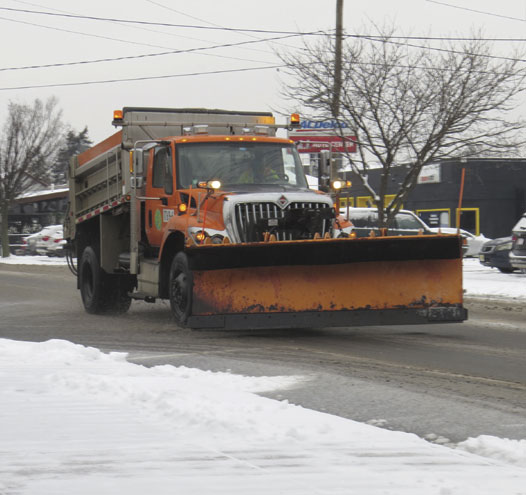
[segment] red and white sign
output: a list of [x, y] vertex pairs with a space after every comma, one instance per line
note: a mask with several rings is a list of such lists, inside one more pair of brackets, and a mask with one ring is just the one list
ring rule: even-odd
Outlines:
[[417, 179], [417, 183], [420, 184], [441, 183], [441, 169], [440, 164], [433, 164], [422, 167], [421, 171]]
[[312, 135], [315, 133], [308, 134], [300, 130], [290, 134], [289, 138], [298, 143], [297, 148], [300, 153], [316, 153], [325, 150], [329, 150], [333, 152], [356, 152], [356, 136], [347, 136], [343, 139], [339, 136], [318, 134]]

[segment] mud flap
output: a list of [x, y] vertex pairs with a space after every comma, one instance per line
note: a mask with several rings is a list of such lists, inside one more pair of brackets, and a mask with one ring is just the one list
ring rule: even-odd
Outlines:
[[243, 327], [336, 326], [461, 321], [467, 317], [462, 305], [462, 265], [460, 240], [455, 236], [408, 236], [375, 238], [264, 243], [223, 246], [203, 246], [188, 250], [194, 276], [192, 315], [187, 324], [192, 327], [204, 327], [239, 328]]

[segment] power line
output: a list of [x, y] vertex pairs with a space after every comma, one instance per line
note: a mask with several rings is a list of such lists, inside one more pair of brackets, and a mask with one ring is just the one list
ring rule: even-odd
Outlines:
[[0, 10], [42, 15], [75, 19], [90, 20], [108, 22], [115, 22], [127, 24], [132, 24], [158, 26], [209, 30], [252, 33], [272, 34], [291, 35], [305, 35], [303, 36], [324, 34], [324, 31], [303, 32], [267, 30], [261, 29], [235, 28], [211, 26], [193, 25], [178, 24], [136, 20], [123, 19], [92, 16], [88, 16], [71, 14], [37, 11], [26, 9], [20, 9], [0, 7]]
[[[492, 37], [494, 38], [477, 37], [469, 36], [471, 37], [447, 36], [411, 36], [407, 35], [403, 36], [389, 35], [388, 39], [405, 40], [439, 41], [476, 41], [499, 42], [526, 42], [526, 38], [500, 38]], [[368, 34], [364, 35], [356, 34], [348, 34], [344, 36], [348, 38], [352, 37], [357, 38], [363, 38], [372, 39], [374, 38], [380, 41], [384, 40], [385, 37], [381, 35], [372, 35]]]
[[523, 19], [510, 16], [502, 15], [490, 12], [469, 8], [443, 2], [436, 0], [426, 0], [427, 2], [460, 10], [496, 17], [505, 19], [509, 20], [513, 20], [522, 22], [526, 22], [526, 19]]
[[[72, 62], [35, 65], [15, 67], [0, 68], [0, 71], [10, 71], [34, 69], [80, 65], [145, 58], [175, 54], [197, 52], [222, 48], [236, 47], [263, 42], [269, 42], [302, 36], [302, 33], [300, 33], [268, 38], [259, 38], [249, 41], [230, 43], [180, 50], [171, 50], [162, 52], [139, 55], [76, 61]], [[406, 36], [391, 36], [387, 39], [381, 36], [352, 34], [344, 35], [346, 39], [350, 38], [367, 39], [371, 41], [391, 43], [394, 44], [402, 44], [402, 43], [391, 40], [405, 39], [431, 40], [472, 41], [517, 41], [526, 42], [526, 39], [506, 38], [490, 38], [492, 39], [455, 37], [456, 38], [434, 37]], [[129, 41], [116, 38], [70, 30], [2, 17], [0, 19], [44, 28], [54, 30], [115, 41], [129, 43], [136, 45], [166, 48], [162, 46]], [[254, 60], [215, 54], [208, 55], [236, 60], [262, 63], [267, 63], [260, 60]], [[406, 46], [456, 53], [461, 53], [456, 51], [447, 49], [442, 49], [417, 45], [404, 44]], [[511, 60], [523, 62], [525, 60], [493, 56], [493, 58]]]
[[206, 20], [198, 17], [187, 14], [183, 12], [167, 6], [158, 2], [151, 0], [144, 0], [147, 2], [157, 6], [176, 13], [195, 20], [217, 27], [224, 27], [220, 25]]
[[[152, 32], [158, 35], [160, 34], [174, 37], [196, 41], [204, 42], [208, 43], [210, 41], [204, 39], [167, 32], [151, 29], [145, 27], [139, 26], [127, 26], [130, 28], [143, 31]], [[13, 0], [15, 2], [36, 7], [42, 7], [52, 11], [65, 13], [70, 14], [75, 14], [74, 12], [56, 9], [49, 8], [46, 6], [21, 0]], [[246, 48], [252, 51], [257, 51], [265, 53], [272, 53], [266, 50], [260, 50], [252, 48]], [[168, 48], [163, 46], [153, 45], [146, 45], [149, 46], [156, 46], [162, 48]], [[113, 22], [112, 24], [120, 25], [121, 24]], [[151, 2], [157, 5], [162, 5], [158, 3]], [[47, 27], [48, 26], [43, 26], [37, 24], [37, 26]], [[257, 37], [251, 36], [255, 39]], [[183, 15], [187, 15], [182, 13], [181, 13]]]
[[[176, 50], [138, 55], [126, 56], [69, 62], [15, 67], [0, 68], [0, 72], [11, 71], [49, 68], [91, 64], [148, 58], [177, 54], [192, 53], [213, 49], [235, 47], [243, 45], [289, 38], [301, 35], [288, 35], [286, 36], [276, 37], [264, 39], [259, 39], [241, 42], [216, 45], [188, 49]], [[364, 37], [365, 39], [412, 47], [441, 51], [449, 53], [463, 54], [463, 52], [447, 49], [442, 49], [417, 45], [413, 45], [384, 39], [379, 37]], [[526, 60], [506, 57], [502, 57], [486, 55], [481, 56], [492, 58], [501, 59], [518, 62], [526, 62]], [[224, 56], [226, 58], [244, 60], [237, 58]], [[253, 61], [257, 63], [262, 61]]]
[[[391, 40], [390, 37], [384, 39], [379, 37], [364, 36], [364, 38], [368, 39], [371, 41], [377, 41], [390, 44], [399, 45], [406, 47], [416, 48], [445, 53], [450, 53], [460, 55], [471, 55], [497, 60], [501, 60], [524, 63], [526, 60], [517, 58], [500, 56], [488, 54], [480, 53], [469, 53], [451, 49], [434, 47], [422, 45], [416, 45], [409, 43], [404, 43], [396, 41]], [[477, 41], [477, 39], [473, 39], [473, 41]]]
[[203, 72], [199, 72], [180, 74], [175, 74], [156, 76], [147, 76], [132, 78], [113, 79], [92, 81], [85, 81], [69, 83], [44, 84], [40, 85], [33, 85], [13, 87], [6, 87], [0, 88], [0, 91], [33, 89], [58, 87], [79, 86], [97, 84], [101, 84], [123, 82], [129, 82], [149, 80], [155, 80], [172, 78], [187, 77], [206, 75], [224, 74], [233, 73], [246, 72], [260, 70], [277, 69], [285, 67], [285, 65], [274, 65], [272, 66], [267, 66], [248, 68], [229, 69]]
[[[159, 2], [151, 0], [144, 0], [147, 2], [167, 10], [178, 14], [204, 23], [213, 26], [219, 27], [223, 27], [223, 26], [201, 18], [194, 16], [173, 8], [165, 5]], [[258, 39], [257, 37], [251, 34], [247, 33], [240, 33], [246, 36], [256, 39]], [[279, 43], [276, 44], [290, 48], [292, 46]]]
[[79, 34], [85, 36], [101, 39], [120, 42], [134, 45], [139, 46], [146, 46], [152, 48], [154, 47], [159, 48], [167, 48], [156, 45], [133, 41], [89, 33], [71, 30], [40, 24], [14, 19], [4, 17], [0, 17], [0, 19], [11, 22], [27, 25], [39, 27], [46, 29], [73, 34]]
[[[127, 78], [77, 82], [35, 85], [11, 87], [0, 87], [0, 91], [16, 90], [35, 89], [59, 87], [66, 87], [113, 83], [126, 82], [132, 82], [150, 80], [156, 80], [173, 78], [190, 77], [206, 75], [211, 75], [236, 73], [274, 69], [291, 68], [286, 64], [275, 65], [247, 68], [242, 68], [190, 73], [180, 74], [172, 74], [156, 76], [145, 76], [133, 78]], [[454, 68], [431, 67], [412, 65], [393, 64], [393, 67], [405, 69], [414, 69], [446, 71], [454, 71]], [[378, 66], [383, 67], [383, 64], [379, 64], [368, 62], [357, 63], [363, 65]], [[495, 74], [495, 71], [484, 71], [476, 70], [472, 72], [484, 74]], [[321, 61], [316, 63], [324, 65]], [[515, 74], [508, 74], [513, 76]], [[506, 73], [502, 73], [504, 76]]]
[[[235, 43], [222, 44], [182, 50], [175, 50], [141, 55], [78, 61], [63, 63], [58, 63], [17, 67], [0, 68], [0, 71], [10, 71], [69, 66], [118, 61], [169, 55], [174, 54], [198, 52], [215, 49], [241, 46], [249, 44], [272, 41], [311, 34], [328, 34], [321, 31], [310, 33], [296, 32], [276, 37], [264, 39], [257, 38], [253, 40]], [[449, 53], [464, 54], [456, 50], [403, 43], [393, 40], [401, 40], [472, 41], [526, 41], [526, 39], [502, 38], [493, 38], [489, 39], [469, 37], [453, 37], [407, 36], [390, 36], [386, 38], [382, 36], [354, 34], [347, 34], [345, 38], [367, 39], [376, 42], [382, 42]], [[0, 19], [52, 29], [117, 41], [153, 46], [159, 46], [139, 43], [86, 33], [81, 33], [53, 27], [0, 17]], [[66, 17], [94, 19], [110, 22], [136, 22], [134, 21], [123, 21], [114, 19], [96, 18], [89, 16], [81, 16], [74, 14], [53, 14], [48, 12], [32, 11], [21, 9], [11, 9], [0, 7], [0, 10], [9, 10], [48, 15], [58, 15]], [[514, 58], [480, 54], [482, 56], [489, 58], [506, 60], [518, 62], [526, 62], [526, 60]], [[262, 61], [258, 61], [218, 55], [202, 54], [211, 56], [262, 63]], [[70, 83], [65, 85], [88, 84], [99, 84], [103, 82], [93, 81], [95, 82]], [[215, 25], [215, 27], [229, 31], [238, 31], [235, 29]], [[180, 13], [174, 9], [168, 8], [157, 2], [146, 0], [152, 3]], [[19, 88], [0, 88], [1, 89], [25, 89], [26, 87]], [[446, 4], [432, 0], [427, 0], [433, 3]], [[142, 80], [130, 78], [121, 81], [136, 80]], [[279, 33], [279, 31], [265, 31], [268, 32]], [[120, 80], [111, 80], [107, 82], [116, 82]], [[177, 76], [161, 76], [165, 77], [179, 77]], [[195, 18], [204, 22], [208, 22], [201, 19]], [[252, 69], [239, 69], [243, 71]], [[57, 84], [50, 87], [61, 86]]]
[[[5, 71], [10, 71], [47, 68], [56, 67], [60, 67], [98, 63], [119, 61], [146, 58], [176, 54], [191, 53], [215, 49], [235, 47], [250, 44], [265, 42], [280, 39], [290, 38], [299, 35], [285, 35], [287, 36], [274, 37], [265, 39], [261, 39], [216, 45], [212, 45], [207, 47], [202, 47], [161, 52], [138, 55], [107, 58], [69, 62], [15, 67], [0, 68], [0, 72]], [[261, 63], [262, 61], [253, 61]], [[228, 58], [235, 58], [233, 57], [225, 57]], [[269, 62], [262, 62], [265, 63], [271, 63]]]
[[[147, 21], [89, 16], [65, 13], [57, 13], [24, 9], [20, 9], [0, 7], [0, 10], [33, 14], [79, 19], [130, 24], [149, 25], [156, 26], [173, 27], [190, 29], [214, 30], [245, 33], [256, 33], [273, 34], [302, 36], [319, 35], [328, 35], [327, 31], [320, 30], [307, 32], [238, 28], [225, 27], [211, 23], [211, 26], [180, 24], [166, 23]], [[454, 37], [442, 36], [438, 37], [424, 36], [389, 36], [394, 39], [409, 39], [447, 41], [462, 41], [479, 40], [483, 41], [524, 42], [526, 39], [522, 38], [484, 38], [462, 37]], [[425, 0], [427, 2], [488, 15], [526, 22], [526, 19], [515, 18], [457, 6], [436, 0]], [[376, 37], [372, 35], [347, 34], [345, 37], [363, 38], [368, 37]], [[158, 2], [150, 2], [161, 6]], [[181, 13], [174, 9], [170, 9], [176, 12]]]

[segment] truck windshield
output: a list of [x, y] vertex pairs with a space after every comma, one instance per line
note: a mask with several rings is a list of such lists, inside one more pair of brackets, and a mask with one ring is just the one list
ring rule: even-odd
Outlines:
[[249, 185], [268, 185], [275, 184], [288, 185], [303, 188], [308, 188], [300, 158], [294, 145], [282, 143], [272, 143], [254, 142], [250, 143], [228, 142], [214, 143], [187, 143], [177, 145], [177, 155], [176, 159], [178, 188], [184, 188], [195, 187], [199, 181], [215, 179], [220, 180], [224, 189], [230, 186]]

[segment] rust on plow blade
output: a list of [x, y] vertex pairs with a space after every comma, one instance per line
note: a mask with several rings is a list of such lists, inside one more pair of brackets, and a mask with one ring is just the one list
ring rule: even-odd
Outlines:
[[250, 327], [337, 326], [462, 321], [468, 316], [462, 305], [462, 266], [460, 240], [455, 236], [408, 236], [334, 240], [302, 241], [197, 247], [188, 250], [193, 272], [193, 304], [188, 326], [195, 327], [246, 328]]

